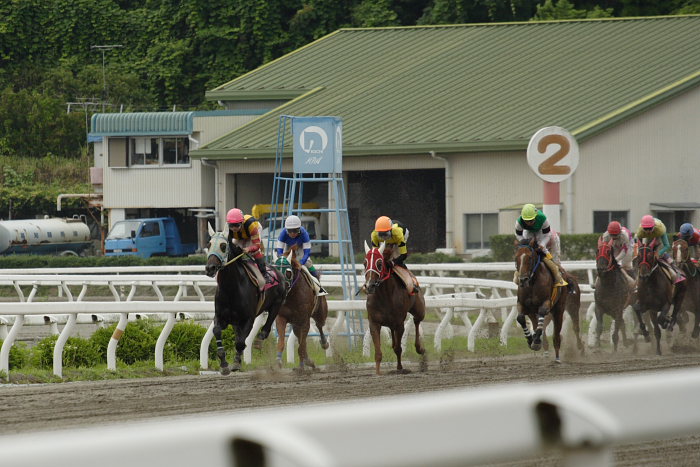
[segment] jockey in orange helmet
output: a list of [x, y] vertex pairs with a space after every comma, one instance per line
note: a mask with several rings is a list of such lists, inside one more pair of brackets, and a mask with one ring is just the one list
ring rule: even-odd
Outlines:
[[642, 217], [641, 222], [635, 234], [639, 243], [646, 245], [655, 242], [654, 250], [655, 250], [659, 259], [664, 260], [660, 263], [665, 265], [670, 270], [674, 284], [685, 280], [685, 276], [677, 268], [673, 263], [669, 253], [671, 247], [668, 238], [666, 227], [662, 221], [650, 215], [646, 215]]
[[[374, 230], [371, 235], [371, 242], [373, 247], [379, 247], [380, 243], [385, 243], [391, 250], [391, 254], [389, 258], [388, 266], [397, 266], [403, 268], [408, 271], [405, 262], [408, 254], [407, 249], [407, 242], [409, 235], [409, 229], [399, 221], [392, 221], [388, 216], [382, 216], [376, 219]], [[415, 279], [413, 292], [416, 293], [420, 290]], [[412, 278], [414, 276], [409, 272]]]
[[270, 280], [266, 270], [265, 260], [263, 253], [264, 248], [261, 242], [261, 233], [262, 229], [260, 224], [252, 215], [244, 215], [242, 211], [236, 207], [228, 211], [226, 219], [229, 230], [228, 241], [240, 247], [246, 253], [254, 259], [259, 269], [266, 281]]

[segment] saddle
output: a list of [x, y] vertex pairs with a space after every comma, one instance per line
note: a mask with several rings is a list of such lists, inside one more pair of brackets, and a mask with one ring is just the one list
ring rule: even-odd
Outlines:
[[248, 260], [244, 262], [244, 269], [251, 282], [258, 287], [258, 292], [263, 292], [279, 284], [277, 277], [272, 271], [270, 267], [266, 265], [266, 269], [271, 280], [268, 283], [261, 273], [255, 262]]
[[407, 269], [403, 267], [394, 265], [391, 271], [398, 276], [403, 282], [410, 296], [415, 294], [414, 290], [420, 286], [415, 276]]

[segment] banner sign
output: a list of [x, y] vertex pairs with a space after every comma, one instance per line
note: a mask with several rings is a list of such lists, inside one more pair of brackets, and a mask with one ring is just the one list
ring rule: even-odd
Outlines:
[[293, 155], [293, 169], [295, 173], [342, 173], [342, 120], [337, 117], [292, 117]]

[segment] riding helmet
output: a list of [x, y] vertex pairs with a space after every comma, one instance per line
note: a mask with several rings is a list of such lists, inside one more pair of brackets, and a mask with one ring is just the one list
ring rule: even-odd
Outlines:
[[694, 231], [694, 228], [692, 224], [688, 223], [685, 223], [680, 226], [680, 235], [689, 237], [689, 236], [693, 235]]
[[528, 204], [530, 203], [524, 205], [521, 212], [521, 216], [523, 220], [528, 221], [535, 219], [537, 215], [537, 211], [536, 207], [532, 204]]
[[390, 231], [392, 228], [392, 222], [390, 218], [386, 216], [381, 216], [376, 220], [375, 225], [375, 231], [379, 232], [383, 232]]
[[285, 223], [285, 228], [288, 229], [296, 229], [301, 227], [301, 221], [299, 217], [295, 215], [291, 215], [286, 218]]
[[645, 229], [652, 228], [655, 226], [655, 221], [652, 215], [646, 215], [642, 217], [641, 222], [641, 227]]
[[613, 221], [611, 222], [610, 222], [607, 228], [607, 232], [611, 235], [617, 235], [621, 233], [621, 224], [617, 221]]
[[241, 223], [244, 221], [244, 217], [242, 212], [239, 208], [234, 208], [228, 211], [226, 219], [227, 223]]

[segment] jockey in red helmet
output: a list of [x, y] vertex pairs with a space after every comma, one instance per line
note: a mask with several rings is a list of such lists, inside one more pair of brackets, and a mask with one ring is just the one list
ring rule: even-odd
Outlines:
[[616, 261], [620, 266], [628, 281], [633, 288], [635, 280], [631, 276], [632, 272], [633, 246], [630, 230], [623, 226], [617, 221], [613, 221], [609, 223], [606, 231], [602, 236], [602, 241], [606, 243], [612, 240], [612, 253]]

